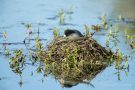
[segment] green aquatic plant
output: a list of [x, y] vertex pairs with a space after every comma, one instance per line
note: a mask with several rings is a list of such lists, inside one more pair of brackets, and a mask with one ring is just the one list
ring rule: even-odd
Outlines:
[[130, 45], [131, 49], [135, 49], [135, 42], [132, 42]]
[[117, 59], [116, 64], [116, 68], [118, 68], [121, 62], [122, 58], [123, 57], [121, 52], [120, 49], [117, 49], [116, 52], [116, 61]]
[[54, 38], [57, 38], [59, 35], [59, 30], [56, 26], [53, 30], [53, 34]]
[[123, 19], [124, 21], [124, 17], [121, 16], [123, 15], [118, 15], [118, 20], [122, 21]]
[[102, 15], [104, 16], [100, 16], [99, 18], [101, 21], [101, 23], [100, 24], [92, 25], [91, 24], [91, 29], [96, 31], [97, 32], [101, 31], [102, 30], [108, 30], [109, 29], [109, 25], [110, 23], [111, 22], [107, 21], [107, 19], [106, 15]]
[[[75, 82], [74, 86], [75, 85], [79, 83], [84, 83], [85, 80], [91, 81], [98, 74], [110, 65], [115, 64], [115, 67], [117, 71], [118, 78], [120, 81], [120, 71], [123, 69], [127, 77], [128, 75], [126, 71], [129, 67], [128, 60], [124, 60], [124, 56], [120, 50], [121, 49], [117, 49], [115, 53], [110, 50], [108, 50], [104, 47], [103, 47], [99, 44], [91, 37], [89, 35], [90, 26], [86, 25], [84, 26], [85, 36], [87, 37], [81, 37], [74, 40], [71, 40], [67, 38], [63, 38], [59, 33], [59, 30], [56, 26], [53, 31], [54, 39], [46, 48], [43, 48], [43, 44], [40, 40], [39, 36], [35, 38], [35, 41], [34, 50], [30, 51], [26, 54], [23, 53], [23, 50], [14, 50], [12, 54], [9, 50], [5, 51], [6, 55], [11, 54], [10, 56], [10, 60], [9, 61], [10, 67], [16, 74], [21, 75], [24, 68], [25, 68], [26, 63], [25, 56], [29, 57], [32, 64], [33, 65], [38, 64], [36, 70], [37, 73], [41, 73], [45, 76], [50, 75], [50, 74], [56, 78], [61, 84], [65, 86], [70, 84], [70, 83]], [[109, 29], [106, 44], [107, 47], [111, 46], [108, 44], [113, 43], [113, 46], [117, 46], [118, 40], [118, 35], [119, 31], [117, 27]], [[93, 25], [91, 26], [93, 30], [97, 31], [97, 32], [107, 27], [107, 21], [105, 17], [103, 17], [102, 20], [102, 26], [101, 24], [97, 25]], [[63, 9], [59, 14], [60, 14], [60, 23], [63, 24], [65, 23], [65, 17]], [[133, 42], [131, 36], [126, 35], [126, 37], [128, 37], [130, 43]], [[26, 27], [31, 30], [31, 24]], [[22, 79], [19, 83], [21, 86], [23, 83]], [[64, 80], [61, 83], [60, 80]], [[30, 74], [33, 75], [33, 74], [34, 73]], [[69, 83], [65, 83], [68, 82], [70, 82]]]
[[32, 24], [27, 24], [24, 26], [28, 29], [32, 27]]
[[37, 67], [36, 71], [37, 73], [41, 73], [42, 71], [42, 67], [40, 66], [38, 67]]
[[133, 36], [128, 35], [126, 31], [126, 29], [124, 33], [125, 33], [126, 40], [129, 45], [130, 45], [131, 49], [135, 49], [135, 43], [133, 39]]
[[128, 57], [123, 54], [120, 50], [121, 49], [117, 49], [115, 53], [115, 57], [116, 56], [114, 63], [115, 61], [115, 67], [117, 71], [115, 74], [118, 76], [118, 80], [122, 80], [120, 78], [120, 72], [123, 71], [124, 71], [125, 75], [128, 76], [128, 72], [126, 71], [130, 71], [129, 70]]
[[65, 14], [63, 9], [62, 8], [58, 14], [59, 19], [59, 23], [62, 25], [65, 24]]
[[4, 51], [8, 50], [7, 49], [7, 45], [5, 41], [3, 44]]
[[32, 34], [32, 24], [26, 24], [25, 26], [27, 30], [27, 34], [29, 35]]
[[84, 28], [85, 36], [89, 36], [89, 32], [90, 28], [88, 25], [84, 25]]
[[109, 47], [109, 43], [111, 39], [112, 35], [112, 30], [110, 30], [110, 33], [109, 31], [108, 36], [106, 40], [106, 47]]
[[113, 43], [113, 47], [119, 46], [118, 45], [119, 41], [118, 36], [119, 31], [117, 25], [114, 29], [114, 32], [111, 28], [110, 30], [107, 37], [106, 42], [106, 47], [109, 47], [109, 44], [110, 42]]
[[7, 56], [11, 55], [10, 51], [7, 49], [5, 50], [4, 51], [6, 56]]
[[25, 55], [23, 54], [23, 50], [14, 50], [13, 53], [14, 54], [10, 57], [9, 62], [10, 67], [14, 73], [15, 72], [17, 74], [21, 75], [25, 65]]
[[91, 29], [97, 31], [95, 32], [99, 32], [101, 30], [101, 26], [97, 24], [98, 25], [93, 25], [92, 24]]
[[35, 40], [37, 50], [41, 50], [42, 48], [42, 43], [40, 42], [38, 37], [36, 37]]
[[6, 52], [7, 47], [7, 43], [6, 45], [7, 41], [6, 43], [7, 39], [6, 41], [7, 37], [7, 32], [3, 32], [3, 42], [4, 40], [3, 47]]
[[99, 26], [102, 26], [103, 29], [106, 30], [108, 29], [108, 25], [106, 15], [104, 14], [105, 15], [98, 17], [102, 20], [102, 24]]
[[3, 38], [6, 39], [7, 37], [7, 32], [3, 32]]
[[[124, 71], [127, 77], [127, 75], [128, 75], [125, 69], [127, 69], [129, 65], [128, 66], [128, 61], [124, 61], [124, 57], [126, 57], [121, 53], [120, 49], [117, 49], [115, 54], [110, 57], [112, 57], [108, 63], [113, 64], [111, 63], [115, 62], [115, 66], [118, 71], [117, 73], [118, 77], [118, 80], [120, 80], [120, 71], [123, 70], [124, 70]], [[78, 65], [80, 66], [84, 66], [85, 61], [83, 60], [82, 60], [78, 63], [78, 61], [76, 61], [78, 57], [76, 56], [79, 56], [75, 54], [77, 53], [73, 53], [73, 51], [71, 56], [70, 53], [66, 54], [68, 55], [68, 60], [70, 61], [71, 60], [75, 62], [71, 62], [75, 64], [73, 66], [74, 68], [74, 72], [76, 72], [75, 76], [76, 75], [78, 75], [77, 72], [79, 73], [81, 71], [78, 69]], [[114, 31], [112, 30], [109, 31], [108, 36], [108, 48], [109, 46], [109, 42], [112, 41], [110, 42], [114, 43], [114, 45], [116, 48], [118, 41], [119, 43], [118, 36], [119, 31], [117, 25], [115, 28], [114, 26]], [[92, 65], [100, 64], [98, 65], [102, 64], [100, 65], [104, 64], [98, 61], [95, 62], [97, 63], [91, 62]], [[74, 48], [75, 52], [78, 52], [76, 48]], [[68, 52], [71, 52], [70, 51], [70, 49], [65, 50]], [[70, 63], [66, 64], [69, 66], [72, 64]], [[85, 49], [84, 50], [85, 52]], [[87, 54], [86, 55], [87, 57]]]

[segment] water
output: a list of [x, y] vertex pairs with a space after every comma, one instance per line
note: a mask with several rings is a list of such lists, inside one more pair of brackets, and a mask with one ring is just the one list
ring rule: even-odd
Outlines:
[[[1, 33], [5, 31], [7, 32], [7, 42], [21, 42], [21, 44], [26, 36], [26, 34], [27, 30], [24, 25], [21, 24], [24, 23], [30, 23], [34, 26], [32, 28], [36, 33], [37, 31], [37, 24], [39, 21], [40, 25], [39, 24], [40, 31], [44, 34], [40, 34], [40, 38], [43, 38], [48, 40], [47, 42], [51, 40], [52, 38], [53, 33], [52, 28], [57, 27], [61, 30], [61, 34], [63, 34], [65, 28], [72, 28], [77, 29], [83, 32], [84, 27], [85, 23], [87, 25], [93, 25], [101, 23], [101, 22], [98, 18], [98, 17], [104, 15], [102, 14], [107, 14], [107, 18], [110, 19], [115, 19], [120, 15], [131, 20], [135, 20], [135, 14], [134, 10], [135, 6], [135, 1], [133, 0], [116, 0], [118, 1], [110, 0], [56, 0], [58, 1], [50, 0], [40, 0], [36, 1], [32, 0], [0, 0], [0, 43], [4, 42], [3, 41], [2, 35]], [[24, 71], [22, 75], [23, 85], [21, 88], [18, 83], [20, 81], [20, 77], [13, 73], [10, 68], [8, 62], [8, 58], [2, 55], [0, 55], [0, 90], [31, 90], [29, 89], [35, 90], [39, 89], [40, 90], [45, 90], [43, 89], [52, 90], [61, 90], [63, 89], [57, 80], [55, 80], [52, 76], [46, 77], [44, 82], [42, 84], [42, 78], [43, 78], [42, 74], [38, 74], [35, 72], [36, 68], [36, 66], [32, 66], [30, 65], [26, 66]], [[117, 75], [113, 75], [116, 71], [114, 67], [114, 66], [109, 67], [107, 68], [95, 78], [91, 81], [95, 88], [89, 85], [84, 84], [80, 84], [69, 89], [74, 90], [89, 90], [87, 89], [102, 90], [113, 89], [132, 90], [135, 88], [134, 84], [135, 78], [134, 79], [135, 73], [135, 60], [133, 57], [133, 60], [129, 61], [130, 68], [130, 72], [128, 72], [128, 77], [123, 73], [125, 72], [121, 72], [121, 78], [120, 82], [117, 78]], [[129, 46], [125, 45], [124, 43], [125, 39], [124, 34], [124, 30], [127, 30], [128, 35], [134, 35], [135, 33], [134, 28], [135, 28], [133, 24], [118, 23], [120, 31], [120, 35], [119, 36], [121, 43], [119, 47], [124, 54], [128, 54], [132, 51]], [[57, 16], [58, 12], [62, 9], [66, 12], [70, 11], [70, 10], [74, 13], [67, 13], [65, 22], [68, 24], [64, 25], [60, 25]], [[93, 37], [98, 41], [98, 42], [104, 46], [105, 40], [103, 35], [98, 35], [98, 34]], [[23, 45], [12, 45], [7, 47], [10, 49], [25, 48], [25, 46]], [[2, 45], [0, 45], [0, 49], [2, 49]], [[33, 72], [33, 76], [31, 76], [32, 71]], [[69, 88], [64, 88], [65, 90]], [[133, 56], [135, 55], [133, 52]]]

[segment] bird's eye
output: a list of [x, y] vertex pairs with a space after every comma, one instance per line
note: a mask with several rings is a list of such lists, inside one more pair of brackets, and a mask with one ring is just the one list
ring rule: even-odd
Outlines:
[[66, 37], [66, 35], [63, 35], [63, 37]]

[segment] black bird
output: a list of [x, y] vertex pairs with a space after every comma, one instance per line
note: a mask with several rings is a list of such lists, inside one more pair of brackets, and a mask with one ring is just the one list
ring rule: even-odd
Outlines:
[[64, 36], [72, 39], [74, 38], [83, 37], [83, 35], [81, 34], [82, 33], [77, 30], [71, 29], [66, 29], [64, 32]]

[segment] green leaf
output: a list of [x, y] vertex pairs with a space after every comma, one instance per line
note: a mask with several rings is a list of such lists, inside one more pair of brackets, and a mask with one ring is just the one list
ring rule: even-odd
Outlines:
[[125, 69], [124, 72], [125, 74], [128, 78], [128, 73]]
[[36, 69], [37, 73], [41, 73], [41, 67], [40, 66]]

